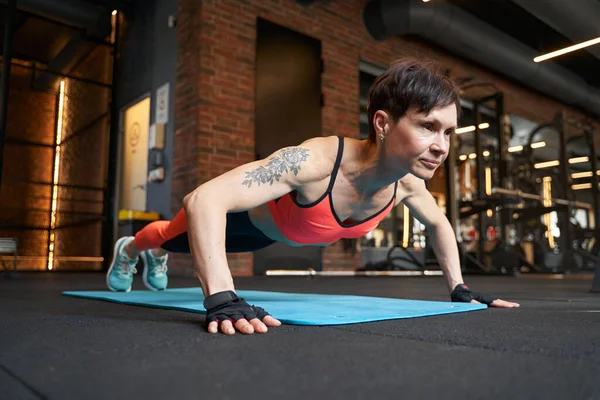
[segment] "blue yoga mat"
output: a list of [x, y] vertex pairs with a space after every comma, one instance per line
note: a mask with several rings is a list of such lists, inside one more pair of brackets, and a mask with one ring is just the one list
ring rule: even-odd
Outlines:
[[[240, 290], [236, 293], [249, 303], [262, 307], [284, 324], [299, 325], [337, 325], [429, 316], [486, 309], [487, 305], [477, 304], [412, 300], [346, 295], [300, 294], [290, 293]], [[117, 303], [201, 313], [206, 313], [203, 303], [204, 296], [200, 288], [177, 288], [157, 292], [149, 291], [115, 292], [105, 291], [73, 291], [63, 292], [64, 295], [109, 301]]]

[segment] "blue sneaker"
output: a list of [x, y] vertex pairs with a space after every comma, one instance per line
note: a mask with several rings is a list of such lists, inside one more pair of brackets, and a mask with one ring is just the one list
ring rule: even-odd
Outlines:
[[124, 250], [124, 247], [134, 239], [134, 237], [122, 237], [115, 243], [112, 263], [108, 271], [106, 280], [108, 288], [113, 291], [119, 291], [130, 292], [133, 280], [133, 276], [137, 271], [135, 267], [138, 261], [138, 256], [134, 259], [130, 259]]
[[151, 250], [145, 250], [140, 253], [142, 259], [144, 263], [143, 280], [144, 283], [147, 288], [154, 291], [167, 289], [168, 279], [167, 272], [168, 268], [167, 263], [168, 253], [161, 257], [156, 257]]

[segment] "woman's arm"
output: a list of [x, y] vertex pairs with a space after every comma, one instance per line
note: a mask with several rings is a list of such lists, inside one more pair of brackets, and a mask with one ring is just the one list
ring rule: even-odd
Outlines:
[[313, 181], [323, 179], [324, 171], [329, 172], [323, 165], [327, 163], [326, 146], [330, 145], [330, 138], [315, 138], [307, 141], [298, 146], [282, 148], [263, 160], [252, 162], [236, 168], [202, 185], [184, 198], [184, 208], [187, 217], [189, 241], [195, 269], [205, 296], [227, 290], [233, 290], [233, 280], [227, 263], [225, 242], [226, 234], [226, 214], [230, 212], [242, 212], [276, 199]]
[[424, 181], [412, 176], [408, 176], [402, 180], [402, 184], [407, 193], [407, 197], [401, 201], [408, 207], [411, 212], [421, 223], [425, 225], [430, 237], [434, 251], [446, 278], [449, 292], [452, 292], [457, 285], [463, 282], [458, 248], [455, 233], [445, 214], [441, 210], [436, 203], [433, 197], [426, 187]]

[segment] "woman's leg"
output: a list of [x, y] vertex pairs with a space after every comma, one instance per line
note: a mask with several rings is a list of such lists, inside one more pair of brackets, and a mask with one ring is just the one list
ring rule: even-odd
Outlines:
[[[178, 237], [183, 236], [187, 237], [187, 224], [185, 212], [182, 208], [170, 222], [164, 220], [152, 222], [135, 234], [135, 239], [126, 246], [127, 253], [131, 256], [135, 256], [140, 252], [147, 250], [151, 250], [158, 258], [167, 254], [166, 249], [161, 248], [164, 244]], [[178, 252], [189, 252], [189, 244], [187, 250], [184, 248]], [[169, 251], [177, 252], [177, 247]]]

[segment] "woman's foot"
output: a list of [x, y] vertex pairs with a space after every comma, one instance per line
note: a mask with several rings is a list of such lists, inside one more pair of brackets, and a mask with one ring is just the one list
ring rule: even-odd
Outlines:
[[134, 237], [122, 237], [115, 243], [112, 262], [107, 273], [106, 281], [109, 289], [113, 291], [119, 291], [130, 292], [133, 280], [133, 276], [137, 271], [135, 267], [138, 261], [138, 256], [130, 257], [127, 253], [126, 246], [134, 240]]
[[[167, 288], [168, 282], [168, 278], [167, 274], [168, 268], [167, 264], [168, 258], [168, 253], [161, 251], [157, 251], [156, 253], [152, 250], [146, 250], [139, 253], [144, 263], [143, 281], [146, 287], [151, 290], [163, 290]], [[159, 256], [155, 253], [162, 254]]]

